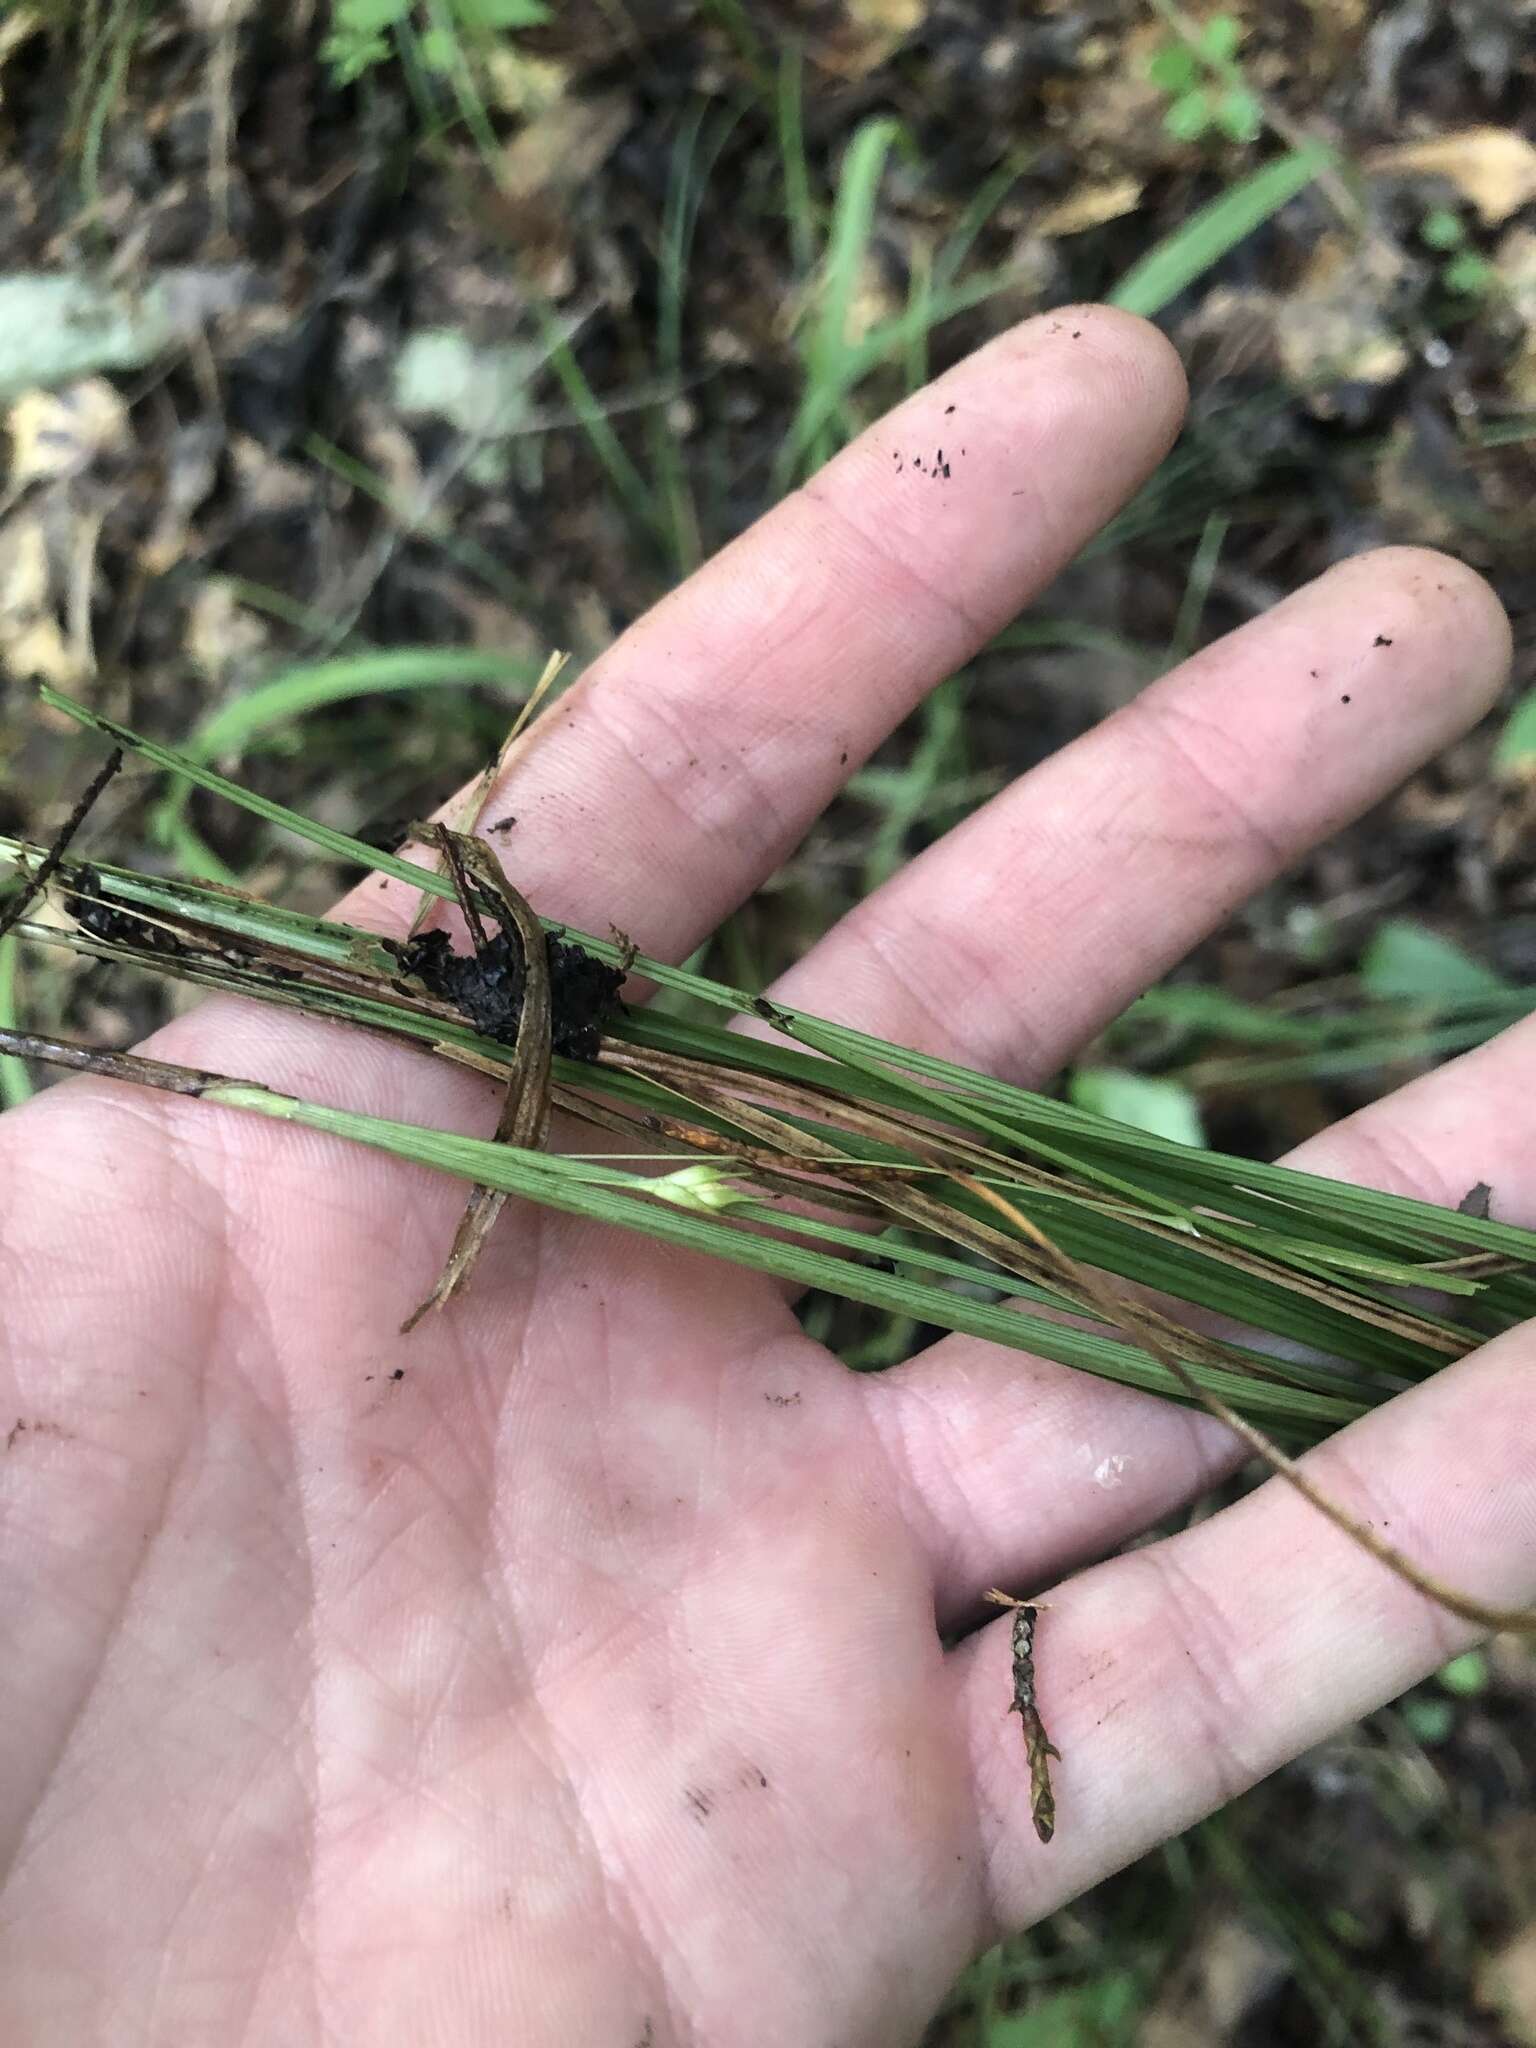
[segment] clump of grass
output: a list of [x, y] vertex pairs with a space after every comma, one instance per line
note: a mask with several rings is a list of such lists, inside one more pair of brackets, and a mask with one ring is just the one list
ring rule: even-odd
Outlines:
[[430, 0], [423, 10], [412, 0], [334, 0], [331, 30], [320, 51], [336, 85], [348, 85], [401, 55], [402, 46], [413, 47], [428, 69], [449, 75], [466, 63], [466, 49], [548, 21], [550, 11], [537, 0]]
[[[1454, 1211], [1201, 1150], [649, 960], [623, 942], [566, 934], [588, 959], [639, 972], [692, 1001], [693, 1020], [648, 1011], [589, 1017], [563, 1057], [558, 1016], [531, 1055], [520, 1015], [499, 1024], [455, 983], [424, 976], [411, 949], [364, 931], [278, 908], [232, 890], [66, 858], [65, 851], [0, 837], [0, 855], [22, 884], [0, 927], [191, 982], [350, 1021], [505, 1081], [525, 1142], [483, 1140], [330, 1107], [247, 1081], [0, 1029], [0, 1052], [107, 1074], [337, 1135], [468, 1180], [478, 1189], [607, 1222], [918, 1321], [986, 1338], [1214, 1412], [1353, 1538], [1443, 1605], [1489, 1626], [1527, 1625], [1435, 1584], [1319, 1494], [1288, 1457], [1536, 1312], [1536, 1235], [1488, 1218], [1485, 1202]], [[524, 990], [533, 985], [538, 926], [488, 874], [483, 848], [465, 865], [438, 831], [450, 874], [380, 852], [229, 781], [193, 755], [163, 747], [41, 685], [43, 701], [111, 742], [339, 858], [463, 905], [481, 958], [489, 926], [519, 925]], [[551, 1107], [632, 1144], [631, 1158], [553, 1153], [528, 1140]], [[75, 918], [70, 930], [25, 915], [46, 880]], [[770, 1028], [765, 1038], [726, 1028], [747, 1015]], [[539, 1059], [538, 1100], [528, 1103], [529, 1057]]]

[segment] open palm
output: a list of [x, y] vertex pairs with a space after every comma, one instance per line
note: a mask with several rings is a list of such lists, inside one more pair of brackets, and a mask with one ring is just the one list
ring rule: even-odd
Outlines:
[[[859, 1379], [801, 1334], [773, 1284], [577, 1221], [511, 1207], [465, 1295], [404, 1340], [400, 1318], [431, 1287], [463, 1189], [340, 1142], [100, 1083], [69, 1083], [0, 1123], [0, 2039], [34, 2044], [512, 2044], [520, 2048], [886, 2048], [914, 2037], [966, 1957], [1181, 1826], [1444, 1657], [1457, 1629], [1275, 1486], [1179, 1538], [1094, 1564], [1233, 1462], [1230, 1440], [1202, 1417], [957, 1337], [888, 1375]], [[1090, 308], [1029, 322], [912, 399], [632, 630], [527, 740], [492, 803], [510, 873], [538, 909], [681, 958], [786, 855], [840, 784], [920, 698], [1039, 590], [1155, 464], [1178, 427], [1183, 382], [1165, 342], [1129, 317]], [[889, 1037], [1035, 1082], [1297, 852], [1359, 812], [1488, 708], [1508, 660], [1503, 616], [1477, 577], [1437, 555], [1397, 549], [1351, 561], [1185, 666], [957, 829], [832, 931], [783, 988], [796, 1003]], [[1331, 1487], [1432, 1569], [1494, 1600], [1536, 1589], [1528, 1347], [1516, 1332], [1317, 1453]], [[1444, 1201], [1486, 1179], [1504, 1217], [1530, 1212], [1535, 1040], [1524, 1030], [1442, 1071], [1310, 1146], [1307, 1164]], [[489, 1128], [486, 1085], [365, 1035], [221, 1000], [159, 1034], [165, 1055], [411, 1121]], [[945, 1649], [990, 1584], [1039, 1589], [1073, 1571], [1041, 1629], [1041, 1695], [1057, 1747], [1058, 1838], [1035, 1841], [1002, 1621]], [[349, 914], [399, 924], [408, 896], [370, 882]]]

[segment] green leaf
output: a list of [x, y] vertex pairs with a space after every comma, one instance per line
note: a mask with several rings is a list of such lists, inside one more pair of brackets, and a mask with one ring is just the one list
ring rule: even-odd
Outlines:
[[408, 18], [413, 0], [337, 0], [333, 17], [336, 28], [358, 37], [374, 35], [385, 29], [397, 26]]
[[1445, 1743], [1455, 1727], [1455, 1710], [1450, 1701], [1427, 1697], [1411, 1697], [1402, 1701], [1400, 1709], [1404, 1721], [1414, 1738], [1425, 1747], [1435, 1747]]
[[434, 27], [424, 30], [419, 39], [418, 48], [422, 63], [430, 71], [439, 76], [447, 76], [454, 71], [460, 59], [460, 45], [451, 31], [443, 28]]
[[0, 274], [0, 403], [36, 386], [51, 390], [101, 371], [142, 369], [170, 347], [200, 329], [206, 319], [236, 302], [226, 272], [179, 270], [133, 286], [114, 286], [86, 271], [79, 275], [17, 272]]
[[1261, 104], [1257, 97], [1245, 87], [1236, 87], [1223, 94], [1216, 107], [1216, 121], [1224, 133], [1234, 142], [1249, 143], [1257, 140], [1263, 129], [1263, 113]]
[[1149, 81], [1170, 94], [1177, 94], [1188, 90], [1194, 83], [1198, 74], [1195, 56], [1182, 42], [1174, 41], [1161, 46], [1151, 59], [1147, 68]]
[[1429, 247], [1446, 252], [1459, 247], [1466, 241], [1466, 232], [1460, 217], [1450, 208], [1436, 208], [1426, 215], [1420, 227], [1420, 238]]
[[1493, 265], [1475, 250], [1467, 249], [1455, 256], [1444, 267], [1441, 274], [1442, 282], [1448, 290], [1463, 296], [1476, 296], [1486, 291], [1495, 273]]
[[1200, 1146], [1205, 1140], [1198, 1105], [1191, 1092], [1180, 1083], [1111, 1068], [1082, 1068], [1072, 1074], [1069, 1091], [1070, 1100], [1079, 1107], [1181, 1144]]
[[453, 10], [468, 29], [503, 32], [542, 25], [550, 19], [550, 9], [536, 0], [452, 0]]
[[1510, 993], [1511, 983], [1426, 926], [1408, 919], [1393, 919], [1381, 924], [1361, 958], [1358, 969], [1364, 986], [1373, 997], [1388, 998], [1452, 999], [1470, 996]]
[[336, 84], [342, 86], [352, 83], [373, 67], [387, 61], [392, 53], [390, 44], [381, 36], [364, 37], [338, 32], [326, 38], [321, 46], [320, 55]]
[[1487, 1655], [1479, 1650], [1473, 1650], [1453, 1658], [1436, 1673], [1437, 1683], [1446, 1691], [1458, 1697], [1476, 1697], [1487, 1690], [1490, 1676]]
[[1135, 2039], [1135, 2024], [1151, 1996], [1134, 1971], [1120, 1968], [1094, 1971], [1087, 1983], [1066, 1989], [1041, 1991], [1015, 2011], [990, 2003], [976, 2039], [977, 2048], [1086, 2048], [1086, 2044]]
[[1206, 23], [1198, 39], [1201, 53], [1211, 61], [1218, 63], [1233, 57], [1238, 49], [1242, 35], [1241, 23], [1232, 15], [1222, 14], [1213, 17]]
[[1133, 266], [1110, 296], [1111, 303], [1152, 318], [1333, 163], [1333, 153], [1319, 144], [1310, 144], [1262, 166], [1198, 212]]
[[1504, 725], [1494, 749], [1492, 763], [1496, 773], [1528, 772], [1536, 767], [1536, 689], [1531, 689], [1519, 699]]
[[1182, 141], [1193, 142], [1206, 132], [1211, 124], [1212, 112], [1209, 98], [1204, 90], [1196, 88], [1181, 95], [1169, 108], [1164, 118], [1164, 124], [1169, 133]]

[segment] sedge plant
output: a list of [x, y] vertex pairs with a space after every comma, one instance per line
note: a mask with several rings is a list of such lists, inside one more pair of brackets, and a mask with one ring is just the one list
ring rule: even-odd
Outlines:
[[[52, 848], [0, 837], [14, 887], [0, 918], [0, 938], [22, 937], [385, 1033], [498, 1080], [508, 1100], [497, 1138], [487, 1140], [334, 1107], [244, 1080], [0, 1027], [0, 1054], [102, 1074], [346, 1138], [468, 1181], [476, 1191], [433, 1302], [467, 1280], [483, 1225], [508, 1196], [604, 1222], [863, 1303], [889, 1316], [972, 1334], [1215, 1413], [1322, 1512], [1419, 1590], [1482, 1626], [1528, 1628], [1531, 1616], [1483, 1606], [1434, 1581], [1317, 1490], [1293, 1455], [1536, 1312], [1536, 1234], [1491, 1219], [1476, 1193], [1458, 1211], [1199, 1149], [642, 957], [624, 940], [542, 929], [484, 849], [441, 826], [420, 830], [446, 857], [442, 869], [378, 850], [221, 777], [206, 761], [147, 739], [42, 684], [44, 704], [110, 743], [115, 753]], [[401, 880], [466, 912], [473, 950], [456, 953], [442, 931], [404, 942], [272, 905], [234, 889], [75, 858], [67, 841], [120, 754], [133, 754], [339, 859]], [[629, 970], [691, 999], [687, 1018], [617, 1002]], [[45, 890], [68, 917], [35, 915]]]

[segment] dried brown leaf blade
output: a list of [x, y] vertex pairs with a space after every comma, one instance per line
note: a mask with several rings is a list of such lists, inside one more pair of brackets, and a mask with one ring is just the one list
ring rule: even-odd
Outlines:
[[[471, 875], [488, 889], [502, 910], [504, 929], [517, 934], [523, 969], [521, 1005], [504, 1100], [494, 1140], [526, 1150], [541, 1150], [549, 1123], [552, 1019], [547, 947], [543, 928], [524, 898], [511, 885], [493, 851], [482, 841], [439, 824], [429, 829], [460, 889], [462, 905], [483, 950], [484, 939], [467, 879]], [[401, 1325], [407, 1334], [431, 1311], [444, 1305], [467, 1282], [506, 1199], [505, 1193], [478, 1183], [472, 1190], [439, 1279], [432, 1292]]]

